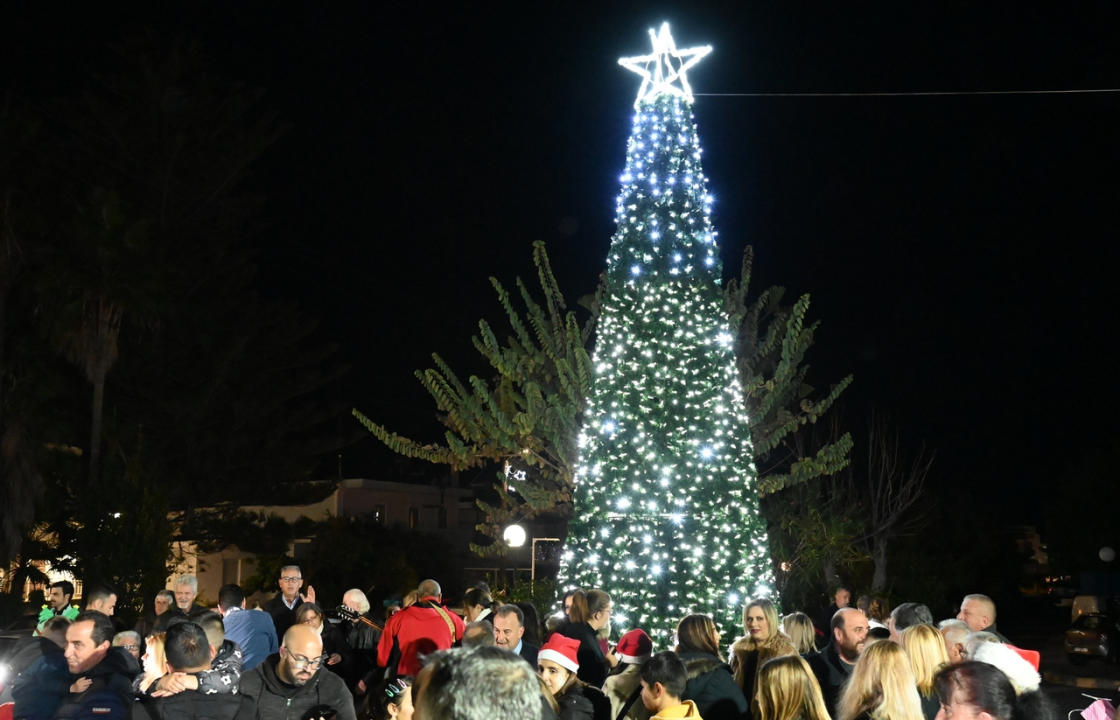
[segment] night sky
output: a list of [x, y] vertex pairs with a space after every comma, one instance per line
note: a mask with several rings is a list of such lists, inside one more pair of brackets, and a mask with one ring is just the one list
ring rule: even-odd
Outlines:
[[[402, 431], [436, 437], [432, 402], [411, 375], [436, 350], [458, 368], [477, 369], [469, 340], [479, 317], [500, 318], [487, 278], [531, 275], [530, 242], [545, 239], [562, 287], [571, 299], [593, 291], [613, 232], [613, 211], [639, 77], [617, 66], [617, 57], [649, 52], [648, 29], [668, 19], [679, 46], [711, 44], [715, 50], [689, 74], [726, 274], [737, 273], [743, 245], [755, 246], [757, 290], [774, 283], [814, 297], [810, 316], [821, 321], [810, 379], [824, 386], [854, 372], [845, 403], [849, 422], [861, 425], [872, 406], [897, 418], [905, 441], [938, 450], [933, 481], [949, 490], [965, 488], [1029, 520], [1042, 493], [1008, 491], [1021, 485], [1040, 491], [1087, 447], [1115, 444], [1116, 227], [1120, 224], [1120, 93], [855, 97], [742, 97], [742, 93], [866, 93], [1120, 88], [1119, 19], [1110, 5], [981, 3], [881, 4], [718, 3], [580, 5], [567, 3], [437, 11], [428, 4], [325, 3], [323, 7], [197, 5], [194, 9], [70, 18], [42, 9], [0, 21], [3, 65], [17, 91], [43, 93], [76, 86], [118, 34], [140, 25], [199, 39], [218, 73], [266, 89], [265, 100], [292, 128], [257, 167], [254, 181], [268, 196], [261, 283], [273, 294], [300, 299], [353, 368], [340, 394], [372, 417]], [[369, 441], [343, 452], [346, 475], [378, 476]]]

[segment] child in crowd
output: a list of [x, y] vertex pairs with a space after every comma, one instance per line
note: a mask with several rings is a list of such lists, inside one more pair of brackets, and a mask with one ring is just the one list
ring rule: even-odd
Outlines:
[[695, 704], [690, 700], [681, 701], [687, 682], [687, 670], [677, 654], [671, 651], [664, 651], [654, 655], [642, 668], [640, 675], [640, 681], [642, 689], [641, 696], [644, 705], [651, 714], [651, 720], [664, 720], [680, 718], [699, 720], [701, 716]]

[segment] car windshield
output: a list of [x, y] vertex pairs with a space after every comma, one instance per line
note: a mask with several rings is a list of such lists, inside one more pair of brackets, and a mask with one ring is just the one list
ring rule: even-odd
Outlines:
[[1104, 620], [1103, 616], [1097, 615], [1082, 615], [1074, 622], [1073, 629], [1084, 630], [1097, 630], [1104, 626]]

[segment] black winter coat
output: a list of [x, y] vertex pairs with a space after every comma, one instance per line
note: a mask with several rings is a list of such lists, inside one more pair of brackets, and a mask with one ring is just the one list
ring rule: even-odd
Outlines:
[[569, 621], [561, 625], [557, 631], [564, 636], [581, 641], [577, 654], [579, 666], [577, 674], [580, 680], [596, 688], [600, 688], [607, 677], [609, 667], [599, 642], [599, 638], [596, 631], [586, 622], [574, 623]]
[[749, 705], [742, 691], [736, 682], [729, 666], [714, 655], [702, 652], [682, 651], [678, 653], [689, 675], [684, 693], [681, 698], [692, 700], [697, 706], [700, 716], [706, 720], [737, 720], [748, 716]]
[[577, 683], [556, 699], [560, 709], [559, 714], [559, 720], [611, 720], [611, 709], [610, 702], [602, 692], [596, 688], [583, 685]]
[[356, 720], [353, 697], [340, 677], [321, 666], [304, 686], [293, 686], [284, 682], [277, 676], [277, 667], [280, 657], [277, 653], [252, 670], [242, 675], [240, 693], [251, 698], [256, 706], [255, 718], [259, 720], [299, 720], [306, 711], [318, 705], [327, 705], [336, 710], [338, 720]]
[[171, 696], [146, 700], [143, 704], [137, 703], [133, 708], [131, 720], [211, 720], [233, 720], [253, 717], [253, 704], [251, 699], [243, 695], [226, 693], [206, 695], [193, 691], [185, 691]]

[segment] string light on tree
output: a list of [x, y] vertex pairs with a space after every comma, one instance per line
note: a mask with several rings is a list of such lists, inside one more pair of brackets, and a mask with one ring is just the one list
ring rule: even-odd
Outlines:
[[580, 458], [575, 475], [575, 512], [561, 560], [561, 581], [564, 586], [601, 587], [611, 592], [621, 622], [641, 628], [666, 644], [681, 616], [691, 612], [710, 612], [728, 638], [738, 633], [742, 599], [770, 595], [773, 579], [764, 522], [759, 514], [753, 458], [729, 324], [719, 287], [722, 269], [710, 216], [713, 201], [701, 164], [701, 146], [691, 110], [693, 96], [685, 73], [712, 50], [709, 46], [677, 50], [667, 23], [651, 34], [651, 54], [620, 59], [620, 64], [642, 76], [616, 209], [616, 230], [607, 259], [607, 285], [592, 364], [595, 374], [579, 439]]

